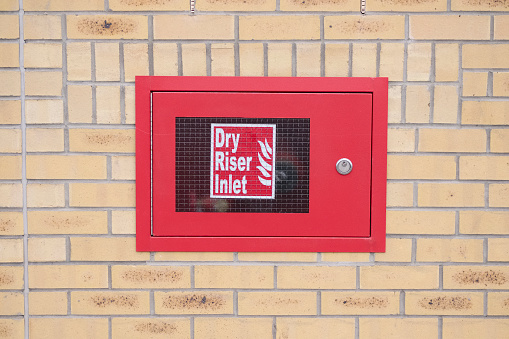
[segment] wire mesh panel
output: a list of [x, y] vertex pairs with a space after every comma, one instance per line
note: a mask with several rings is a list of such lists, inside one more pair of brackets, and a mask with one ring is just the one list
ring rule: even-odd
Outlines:
[[175, 121], [176, 131], [175, 180], [176, 212], [222, 212], [309, 213], [309, 170], [310, 120], [301, 118], [211, 118], [177, 117]]

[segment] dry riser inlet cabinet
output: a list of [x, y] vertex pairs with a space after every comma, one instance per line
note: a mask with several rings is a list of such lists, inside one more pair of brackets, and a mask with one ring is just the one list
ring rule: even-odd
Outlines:
[[380, 252], [385, 250], [385, 221], [387, 142], [387, 100], [388, 82], [386, 78], [260, 78], [238, 77], [159, 77], [144, 76], [136, 78], [136, 199], [137, 251], [247, 251]]

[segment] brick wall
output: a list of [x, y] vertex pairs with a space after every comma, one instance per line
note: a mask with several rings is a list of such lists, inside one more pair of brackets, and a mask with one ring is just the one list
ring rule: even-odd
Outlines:
[[[189, 15], [188, 0], [20, 0], [0, 0], [0, 337], [15, 338], [262, 338], [507, 338], [509, 331], [509, 11], [509, 1], [457, 0], [367, 0], [367, 16], [359, 15], [359, 0], [196, 0], [196, 15]], [[329, 76], [389, 76], [389, 135], [388, 146], [387, 253], [144, 253], [135, 251], [134, 75]]]

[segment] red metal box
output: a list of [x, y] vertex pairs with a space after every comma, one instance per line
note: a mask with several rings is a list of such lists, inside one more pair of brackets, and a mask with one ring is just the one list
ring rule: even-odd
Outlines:
[[388, 83], [386, 78], [256, 78], [234, 77], [136, 77], [136, 131], [137, 251], [275, 251], [364, 252], [380, 252], [385, 250], [386, 161], [387, 147], [387, 97]]

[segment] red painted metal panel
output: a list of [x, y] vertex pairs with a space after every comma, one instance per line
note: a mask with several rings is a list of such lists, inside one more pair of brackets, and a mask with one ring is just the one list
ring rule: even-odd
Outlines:
[[[385, 199], [387, 108], [387, 79], [355, 78], [212, 78], [190, 77], [138, 77], [136, 81], [137, 131], [137, 250], [156, 251], [385, 251]], [[309, 213], [197, 213], [175, 212], [175, 169], [173, 165], [175, 157], [175, 120], [176, 116], [201, 117], [271, 117], [286, 118], [305, 117], [311, 120], [310, 182], [309, 187]], [[350, 175], [342, 176], [335, 171], [335, 162], [341, 157], [349, 157], [355, 165]], [[153, 169], [150, 168], [151, 122], [153, 130]], [[153, 170], [153, 215], [151, 211], [151, 194], [150, 175]], [[150, 118], [150, 100], [153, 92], [153, 122]]]

